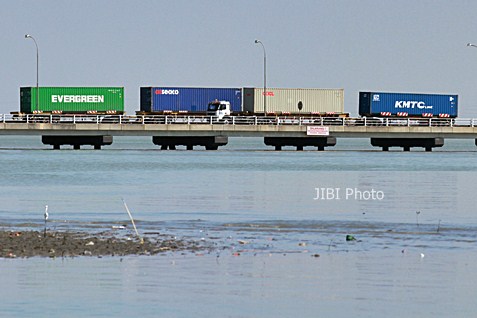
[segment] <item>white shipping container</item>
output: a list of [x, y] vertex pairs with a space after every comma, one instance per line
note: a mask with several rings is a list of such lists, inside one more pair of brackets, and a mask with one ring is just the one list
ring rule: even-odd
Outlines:
[[[306, 88], [267, 88], [266, 105], [266, 109], [267, 113], [279, 113], [288, 112], [293, 114], [326, 113], [335, 113], [337, 114], [344, 113], [344, 89], [328, 89]], [[257, 113], [264, 113], [264, 99], [263, 88], [243, 88], [243, 110], [248, 112]], [[301, 111], [299, 108], [300, 101], [302, 106]]]

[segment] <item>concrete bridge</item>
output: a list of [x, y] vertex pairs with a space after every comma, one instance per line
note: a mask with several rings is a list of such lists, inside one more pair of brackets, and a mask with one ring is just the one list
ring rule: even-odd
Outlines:
[[170, 115], [166, 116], [66, 115], [30, 115], [26, 116], [0, 115], [0, 135], [41, 135], [43, 143], [52, 145], [57, 150], [62, 145], [71, 145], [78, 150], [83, 145], [91, 145], [98, 149], [113, 142], [113, 136], [151, 136], [154, 143], [164, 149], [174, 149], [178, 146], [182, 145], [189, 149], [199, 145], [211, 150], [227, 144], [229, 137], [263, 137], [265, 144], [272, 146], [278, 151], [284, 146], [293, 146], [300, 150], [307, 146], [314, 146], [320, 150], [335, 145], [338, 138], [370, 138], [371, 144], [384, 150], [394, 147], [401, 147], [405, 150], [415, 147], [422, 147], [429, 151], [436, 147], [442, 147], [446, 138], [463, 139], [477, 139], [477, 119], [405, 118], [375, 118], [301, 117], [279, 116], [268, 117], [246, 116], [233, 116], [223, 119], [211, 116]]

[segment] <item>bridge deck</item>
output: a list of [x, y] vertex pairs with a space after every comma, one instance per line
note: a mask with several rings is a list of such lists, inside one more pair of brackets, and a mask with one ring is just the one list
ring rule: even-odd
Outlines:
[[212, 136], [220, 135], [231, 137], [302, 137], [307, 136], [307, 127], [328, 127], [329, 135], [339, 138], [442, 138], [473, 139], [477, 138], [477, 119], [432, 119], [428, 118], [416, 119], [406, 118], [402, 119], [380, 118], [324, 118], [278, 117], [238, 117], [231, 117], [226, 120], [220, 120], [216, 117], [202, 116], [78, 116], [52, 115], [15, 117], [11, 115], [0, 115], [0, 135], [97, 135], [130, 136]]

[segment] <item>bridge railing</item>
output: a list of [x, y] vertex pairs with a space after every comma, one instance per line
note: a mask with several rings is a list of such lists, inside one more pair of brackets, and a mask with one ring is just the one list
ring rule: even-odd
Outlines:
[[341, 126], [352, 127], [356, 126], [375, 127], [380, 126], [385, 127], [389, 126], [428, 127], [473, 127], [477, 126], [477, 119], [471, 118], [425, 118], [355, 117], [357, 118], [323, 117], [283, 116], [230, 116], [223, 118], [219, 118], [215, 116], [160, 115], [143, 115], [139, 116], [133, 115], [71, 115], [49, 114], [19, 115], [15, 114], [4, 114], [0, 116], [0, 123], [31, 123], [35, 124], [39, 123], [56, 124], [138, 124], [142, 125], [157, 124], [185, 124], [189, 125], [193, 124], [216, 125], [292, 125], [299, 126], [304, 125], [327, 126]]

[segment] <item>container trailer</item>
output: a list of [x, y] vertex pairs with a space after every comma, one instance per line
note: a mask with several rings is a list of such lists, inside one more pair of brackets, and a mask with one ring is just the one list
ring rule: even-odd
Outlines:
[[74, 114], [124, 114], [124, 87], [38, 87], [38, 91], [36, 87], [20, 87], [20, 112], [27, 114], [41, 113]]
[[[284, 114], [315, 115], [327, 116], [348, 115], [344, 113], [344, 89], [338, 89], [301, 88], [267, 88], [266, 95], [266, 109], [267, 113]], [[263, 88], [243, 88], [243, 111], [250, 113], [264, 113], [264, 92]]]
[[[214, 115], [221, 117], [231, 115], [264, 115], [265, 110], [263, 98], [264, 94], [262, 88], [203, 88], [157, 87], [140, 87], [140, 114], [184, 113]], [[288, 88], [268, 88], [266, 94], [266, 108], [267, 114], [287, 115], [340, 116], [348, 116], [344, 111], [344, 89], [310, 89]]]
[[240, 112], [242, 105], [242, 88], [211, 88], [189, 87], [140, 87], [140, 113], [177, 113], [181, 112], [194, 113], [206, 113], [210, 102], [218, 100], [221, 101], [227, 101], [231, 112]]
[[359, 115], [364, 116], [371, 117], [428, 117], [455, 118], [458, 114], [458, 95], [423, 94], [409, 93], [364, 92], [359, 92]]

